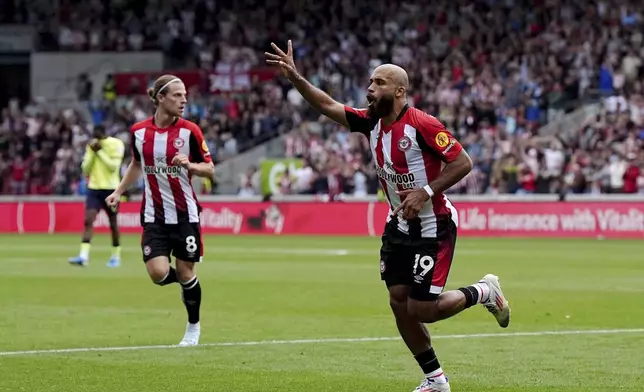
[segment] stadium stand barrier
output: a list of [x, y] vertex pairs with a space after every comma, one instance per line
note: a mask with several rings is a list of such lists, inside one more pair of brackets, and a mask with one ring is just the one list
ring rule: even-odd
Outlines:
[[240, 186], [240, 178], [239, 173], [242, 173], [250, 167], [255, 166], [263, 159], [270, 157], [275, 157], [284, 156], [284, 139], [285, 135], [281, 135], [276, 138], [263, 143], [251, 149], [217, 164], [216, 169], [216, 174], [218, 185], [218, 192], [222, 194], [233, 194], [237, 192]]
[[546, 124], [539, 129], [539, 135], [544, 136], [550, 136], [557, 135], [564, 140], [569, 141], [575, 138], [580, 124], [583, 124], [593, 117], [597, 116], [602, 111], [602, 105], [599, 103], [589, 103], [562, 117]]
[[[49, 102], [74, 100], [78, 96], [75, 90], [78, 76], [86, 73], [94, 86], [102, 86], [107, 76], [118, 72], [131, 71], [155, 73], [163, 72], [163, 53], [156, 51], [120, 53], [111, 52], [75, 53], [64, 52], [60, 53], [32, 53], [31, 58], [31, 69], [30, 76], [31, 96], [45, 99]], [[91, 99], [101, 99], [103, 92], [100, 88], [94, 88]]]
[[[450, 198], [458, 209], [459, 235], [481, 237], [560, 237], [632, 239], [644, 239], [644, 194], [634, 195], [568, 195], [563, 202], [557, 195], [455, 195]], [[260, 197], [204, 196], [200, 198], [202, 206], [202, 225], [204, 234], [327, 235], [366, 236], [379, 236], [389, 209], [387, 204], [378, 200], [376, 196], [360, 197], [348, 197], [340, 201], [329, 202], [323, 197], [301, 196], [276, 196], [267, 202]], [[0, 233], [78, 233], [82, 231], [84, 199], [79, 197], [23, 197], [1, 196], [0, 201]], [[122, 231], [128, 233], [140, 233], [139, 215], [140, 201], [133, 200], [122, 204], [120, 208], [119, 221]], [[101, 212], [94, 227], [97, 232], [109, 232], [108, 218]]]

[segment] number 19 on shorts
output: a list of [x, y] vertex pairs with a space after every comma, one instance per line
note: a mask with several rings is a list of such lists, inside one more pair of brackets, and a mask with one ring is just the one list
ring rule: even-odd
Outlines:
[[[435, 263], [431, 256], [421, 256], [420, 254], [416, 254], [415, 257], [414, 267], [413, 271], [414, 275], [418, 275], [422, 277], [426, 276], [432, 269]], [[419, 267], [422, 270], [419, 274], [418, 272]]]

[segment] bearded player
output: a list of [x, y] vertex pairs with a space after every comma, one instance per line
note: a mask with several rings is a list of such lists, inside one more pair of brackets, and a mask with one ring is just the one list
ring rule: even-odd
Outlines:
[[[197, 125], [181, 117], [187, 102], [185, 85], [178, 77], [165, 75], [158, 78], [148, 93], [156, 108], [155, 116], [131, 126], [131, 142], [133, 158], [119, 186], [106, 200], [109, 206], [116, 206], [123, 192], [143, 174], [144, 178], [144, 195], [141, 207], [141, 223], [143, 227], [141, 246], [146, 269], [154, 284], [164, 286], [179, 282], [182, 289], [182, 298], [188, 314], [188, 321], [184, 337], [178, 345], [185, 346], [197, 345], [200, 337], [200, 319], [201, 287], [196, 274], [196, 263], [201, 262], [203, 251], [199, 216], [201, 209], [191, 183], [192, 175], [211, 179], [214, 174], [214, 166], [201, 130]], [[171, 256], [174, 256], [176, 269], [170, 266]]]
[[476, 304], [482, 304], [492, 313], [501, 327], [507, 327], [510, 320], [510, 308], [501, 290], [498, 278], [490, 273], [473, 285], [450, 291], [443, 292], [454, 254], [458, 222], [457, 211], [443, 193], [471, 171], [472, 165], [471, 159], [451, 133], [434, 117], [409, 106], [407, 102], [408, 76], [403, 68], [390, 64], [378, 66], [371, 75], [367, 92], [368, 109], [355, 109], [339, 103], [304, 79], [298, 72], [294, 63], [292, 44], [289, 39], [287, 53], [272, 43], [275, 53], [265, 53], [268, 64], [278, 66], [284, 75], [313, 107], [323, 114], [354, 132], [362, 133], [368, 138], [381, 185], [391, 206], [385, 227], [380, 251], [381, 277], [389, 291], [390, 304], [401, 336], [425, 374], [425, 379], [414, 391], [421, 392], [450, 392], [450, 386], [432, 347], [429, 334], [424, 324], [447, 319]]

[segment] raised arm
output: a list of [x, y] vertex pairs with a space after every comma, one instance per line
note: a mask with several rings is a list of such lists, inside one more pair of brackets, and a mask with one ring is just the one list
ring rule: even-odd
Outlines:
[[111, 149], [109, 153], [104, 150], [105, 149], [100, 149], [96, 152], [96, 156], [102, 161], [111, 172], [115, 172], [120, 169], [123, 160], [124, 154], [124, 145], [120, 140], [116, 139], [115, 143], [115, 147]]
[[89, 175], [90, 172], [96, 158], [96, 155], [92, 149], [88, 145], [86, 148], [85, 154], [81, 164], [81, 170], [83, 174], [88, 175]]
[[336, 101], [327, 94], [307, 81], [303, 76], [299, 74], [294, 63], [293, 56], [292, 41], [289, 39], [287, 52], [282, 51], [275, 43], [270, 43], [275, 53], [265, 53], [267, 64], [278, 66], [281, 70], [283, 74], [309, 103], [313, 107], [320, 112], [331, 119], [344, 126], [350, 129], [350, 125], [346, 114], [345, 105]]

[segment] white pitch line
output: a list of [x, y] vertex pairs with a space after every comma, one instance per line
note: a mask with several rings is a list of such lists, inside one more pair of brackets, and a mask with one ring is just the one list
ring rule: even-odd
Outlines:
[[[352, 254], [359, 255], [379, 255], [379, 250], [378, 246], [371, 249], [320, 248], [292, 248], [270, 247], [258, 247], [256, 248], [232, 247], [211, 245], [207, 247], [213, 251], [226, 252], [255, 253], [271, 253], [282, 254], [305, 255], [329, 255], [344, 256]], [[7, 246], [3, 245], [3, 249], [7, 249], [45, 253], [51, 252], [51, 250], [62, 250], [69, 249], [74, 250], [73, 246], [69, 246], [60, 244], [50, 244], [39, 249], [35, 249], [31, 246], [20, 244], [8, 244]], [[93, 245], [92, 250], [105, 250], [112, 249], [108, 246], [102, 245]], [[140, 251], [140, 248], [135, 246], [122, 246], [123, 250], [128, 251]]]
[[[379, 248], [376, 246], [371, 249], [349, 248], [291, 248], [269, 247], [246, 248], [240, 247], [223, 247], [210, 245], [206, 247], [213, 252], [236, 253], [253, 254], [257, 253], [262, 254], [273, 254], [300, 255], [304, 256], [308, 255], [317, 256], [344, 256], [361, 255], [379, 257]], [[50, 244], [41, 248], [36, 248], [21, 244], [8, 244], [3, 246], [4, 250], [13, 250], [28, 251], [34, 253], [51, 253], [52, 250], [63, 250], [68, 249], [72, 252], [76, 251], [74, 247], [60, 244]], [[483, 250], [467, 249], [456, 249], [456, 255], [479, 255], [487, 253]], [[140, 252], [140, 247], [123, 246], [123, 251], [133, 251]], [[93, 245], [92, 250], [107, 250], [112, 248], [102, 245]]]
[[[444, 335], [433, 336], [432, 339], [442, 339], [446, 340], [453, 339], [470, 339], [516, 337], [562, 336], [563, 335], [594, 335], [644, 333], [644, 328], [637, 329], [616, 329], [594, 330], [572, 330], [550, 331], [519, 332], [501, 333], [462, 334]], [[201, 344], [195, 347], [226, 347], [280, 345], [314, 344], [325, 343], [341, 343], [364, 342], [397, 341], [401, 337], [365, 337], [361, 338], [333, 338], [311, 339], [285, 340], [273, 340], [238, 342], [227, 342], [209, 343]], [[143, 350], [164, 349], [187, 348], [174, 345], [150, 345], [145, 346], [104, 347], [90, 348], [77, 348], [21, 351], [10, 351], [0, 352], [0, 356], [20, 356], [44, 354], [61, 354], [87, 352], [132, 351]]]

